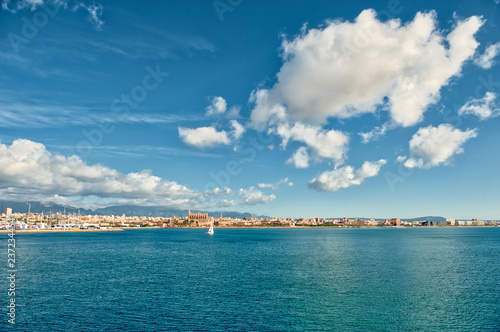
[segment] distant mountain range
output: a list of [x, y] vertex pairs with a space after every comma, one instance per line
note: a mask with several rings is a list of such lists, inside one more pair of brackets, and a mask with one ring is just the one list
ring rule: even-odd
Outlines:
[[[125, 205], [113, 206], [101, 208], [95, 210], [80, 208], [68, 205], [63, 205], [52, 203], [45, 203], [33, 201], [29, 202], [0, 201], [0, 204], [3, 212], [5, 208], [12, 208], [13, 212], [26, 213], [28, 210], [28, 203], [30, 204], [30, 211], [34, 213], [42, 213], [46, 214], [59, 212], [68, 214], [95, 215], [115, 215], [138, 216], [161, 217], [180, 217], [188, 215], [188, 210], [175, 209], [158, 206], [145, 206]], [[238, 218], [247, 218], [252, 217], [251, 213], [246, 212], [226, 211], [214, 211], [208, 213], [211, 217], [219, 217], [222, 212], [223, 217]], [[405, 221], [431, 221], [435, 223], [441, 223], [446, 221], [446, 218], [438, 216], [425, 216], [417, 218], [399, 218]], [[253, 215], [256, 218], [269, 218], [269, 216], [261, 215]], [[203, 212], [198, 210], [190, 210], [194, 213]], [[384, 220], [386, 219], [375, 218], [375, 220]], [[330, 219], [340, 219], [339, 217], [335, 217]], [[370, 218], [359, 218], [369, 220]]]
[[[46, 214], [59, 212], [68, 214], [95, 215], [115, 215], [138, 216], [161, 217], [180, 217], [188, 215], [188, 210], [175, 209], [157, 206], [143, 206], [127, 205], [111, 206], [94, 210], [75, 207], [74, 206], [51, 203], [33, 202], [35, 201], [26, 202], [0, 201], [1, 207], [1, 214], [7, 208], [12, 208], [13, 212], [25, 213], [28, 212], [28, 202], [30, 205], [30, 212], [35, 213], [42, 213]], [[238, 218], [247, 218], [252, 217], [252, 214], [247, 212], [225, 211], [213, 211], [208, 213], [211, 217], [219, 217], [222, 212], [223, 217]], [[268, 218], [268, 216], [254, 215], [255, 218]], [[198, 210], [190, 210], [195, 213], [204, 212]]]
[[[446, 218], [438, 216], [422, 216], [424, 217], [412, 218], [398, 218], [401, 220], [410, 222], [419, 221], [424, 221], [441, 222], [445, 222], [446, 220]], [[383, 218], [385, 219], [378, 218], [372, 218], [374, 219], [378, 221], [386, 221], [384, 220], [394, 218], [392, 217], [390, 218]], [[373, 219], [371, 218], [360, 218], [358, 219], [368, 220]], [[334, 219], [338, 219], [340, 218], [336, 218]]]
[[[95, 215], [115, 215], [138, 216], [161, 217], [180, 217], [188, 215], [188, 210], [176, 209], [158, 206], [143, 206], [127, 205], [111, 206], [94, 210], [75, 207], [68, 205], [63, 205], [52, 203], [45, 203], [33, 201], [29, 202], [0, 201], [2, 214], [5, 208], [12, 208], [14, 212], [24, 213], [28, 212], [28, 203], [30, 204], [30, 212], [47, 214], [51, 212], [55, 213], [59, 212], [68, 214]], [[246, 212], [226, 211], [213, 211], [208, 213], [211, 217], [219, 217], [222, 212], [223, 217], [236, 218], [247, 218], [252, 217], [251, 213]], [[441, 223], [446, 221], [446, 218], [438, 216], [425, 216], [416, 218], [399, 218], [405, 221], [431, 221], [435, 223]], [[269, 218], [269, 216], [261, 215], [253, 215], [256, 218]], [[190, 210], [194, 213], [205, 212], [197, 210]], [[386, 220], [379, 218], [375, 218], [375, 220]], [[338, 217], [332, 218], [327, 219], [341, 219]], [[359, 218], [369, 220], [370, 218]]]

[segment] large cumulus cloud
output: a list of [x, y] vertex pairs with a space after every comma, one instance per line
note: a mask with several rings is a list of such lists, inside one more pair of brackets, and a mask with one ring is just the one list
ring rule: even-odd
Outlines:
[[283, 64], [277, 75], [277, 81], [272, 88], [254, 91], [251, 98], [255, 105], [251, 115], [252, 125], [260, 129], [275, 117], [285, 118], [289, 121], [298, 121], [318, 124], [326, 122], [329, 117], [347, 118], [375, 111], [380, 105], [388, 109], [393, 123], [399, 126], [411, 126], [421, 121], [428, 106], [439, 100], [441, 88], [449, 83], [451, 78], [459, 75], [465, 61], [472, 58], [478, 45], [474, 35], [484, 22], [480, 17], [474, 16], [458, 21], [448, 34], [444, 35], [438, 27], [435, 12], [417, 13], [413, 20], [403, 25], [399, 20], [379, 21], [374, 10], [365, 10], [352, 22], [332, 21], [320, 28], [307, 30], [292, 40], [284, 40], [282, 47]]

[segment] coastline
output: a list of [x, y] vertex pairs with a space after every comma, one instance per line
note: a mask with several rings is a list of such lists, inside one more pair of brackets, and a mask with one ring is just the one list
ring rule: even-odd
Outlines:
[[[287, 227], [285, 226], [252, 226], [230, 227], [217, 227], [214, 229], [415, 229], [458, 228], [489, 228], [500, 227], [500, 226], [484, 225], [486, 226], [428, 226], [420, 227], [402, 226], [398, 227], [394, 226], [374, 226], [342, 227], [316, 226]], [[131, 230], [150, 229], [209, 229], [206, 227], [167, 227], [163, 228], [159, 227], [125, 227], [127, 228], [113, 227], [115, 228], [103, 229], [85, 229], [57, 230], [42, 229], [38, 230], [15, 230], [15, 234], [26, 233], [63, 233], [86, 232], [107, 232]], [[11, 230], [0, 230], [0, 233], [11, 233]]]
[[[15, 234], [24, 233], [56, 233], [56, 232], [60, 233], [81, 232], [97, 232], [118, 231], [123, 231], [123, 229], [121, 228], [114, 228], [110, 229], [84, 229], [86, 230], [81, 229], [59, 230], [60, 229], [54, 230], [45, 229], [35, 230], [15, 230], [14, 232]], [[11, 230], [0, 230], [0, 233], [11, 233]]]
[[[418, 229], [449, 228], [489, 228], [500, 227], [500, 226], [493, 226], [487, 225], [489, 226], [420, 226], [416, 227], [410, 226], [399, 226], [401, 227], [393, 226], [369, 226], [347, 227], [340, 227], [318, 226], [312, 226], [290, 227], [278, 226], [274, 227], [258, 226], [252, 226], [244, 227], [246, 226], [238, 227], [214, 227], [214, 229], [250, 229], [254, 228], [259, 229], [319, 229], [317, 228], [326, 229]], [[194, 229], [206, 229], [208, 228], [202, 227], [188, 227]], [[187, 227], [184, 229], [188, 229]]]

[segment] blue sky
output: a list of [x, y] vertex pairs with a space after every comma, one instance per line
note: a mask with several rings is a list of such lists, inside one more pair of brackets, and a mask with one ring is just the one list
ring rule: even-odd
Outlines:
[[144, 2], [39, 0], [3, 1], [0, 18], [0, 199], [49, 201], [91, 208], [123, 204], [155, 205], [206, 210], [234, 210], [284, 217], [410, 217], [437, 215], [453, 218], [499, 218], [500, 106], [500, 41], [498, 37], [500, 14], [498, 1], [360, 1], [355, 4], [327, 1], [148, 1]]

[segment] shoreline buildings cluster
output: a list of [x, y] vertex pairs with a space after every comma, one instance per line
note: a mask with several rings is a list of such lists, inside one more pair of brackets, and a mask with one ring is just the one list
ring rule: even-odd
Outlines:
[[113, 215], [86, 215], [58, 213], [13, 213], [12, 208], [6, 208], [0, 216], [0, 229], [9, 229], [13, 223], [16, 229], [25, 230], [96, 229], [104, 229], [114, 227], [126, 228], [131, 227], [158, 227], [163, 228], [194, 227], [209, 227], [212, 223], [217, 227], [378, 227], [417, 227], [440, 226], [500, 226], [500, 222], [493, 220], [488, 221], [475, 219], [467, 220], [446, 219], [446, 221], [437, 222], [430, 220], [416, 220], [406, 221], [398, 218], [386, 219], [351, 219], [346, 217], [337, 219], [315, 218], [256, 218], [252, 217], [244, 218], [233, 218], [220, 216], [215, 218], [205, 213], [192, 213], [188, 211], [188, 216], [172, 217], [160, 217]]

